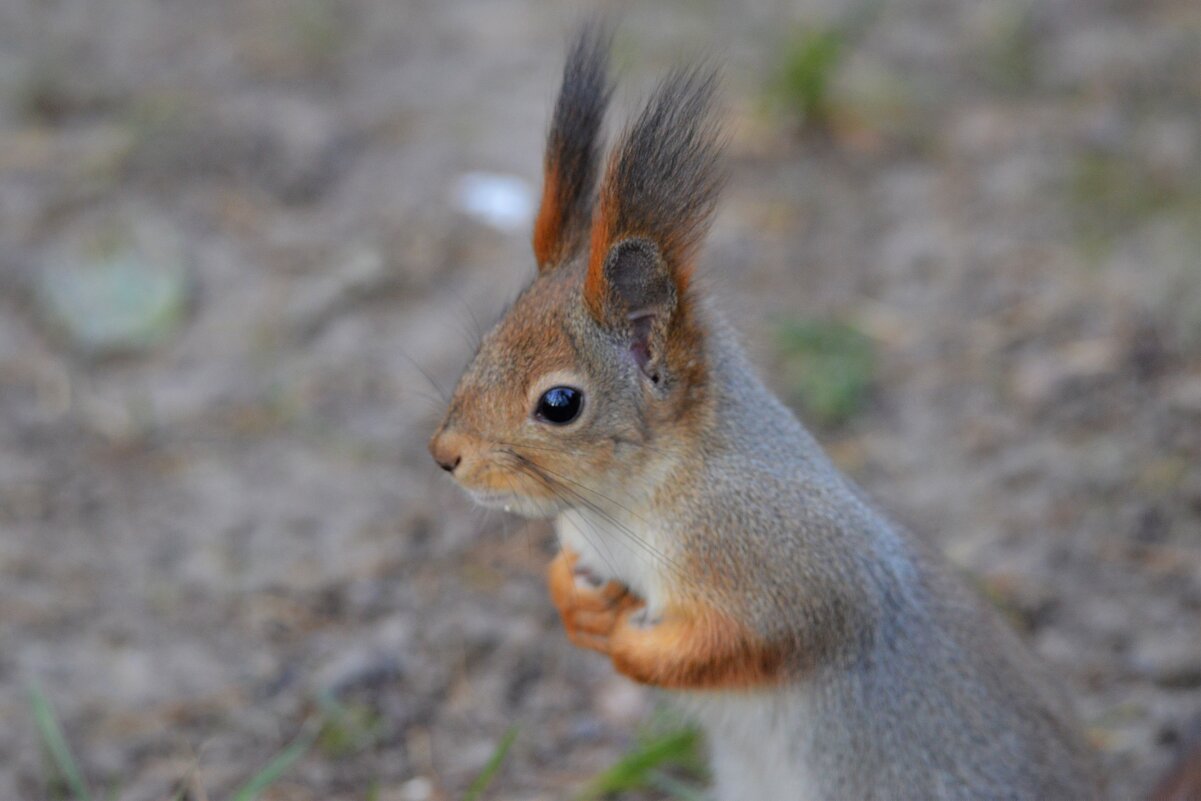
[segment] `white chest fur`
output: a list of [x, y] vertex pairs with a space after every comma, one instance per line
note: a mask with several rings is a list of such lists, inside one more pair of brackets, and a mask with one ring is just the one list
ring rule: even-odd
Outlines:
[[579, 564], [603, 579], [611, 579], [621, 582], [646, 601], [649, 611], [653, 614], [661, 610], [665, 601], [670, 569], [670, 545], [656, 528], [641, 517], [625, 512], [605, 514], [590, 510], [573, 509], [563, 512], [556, 518], [555, 525], [561, 546], [580, 554]]
[[808, 801], [817, 797], [803, 758], [814, 728], [806, 723], [812, 720], [809, 701], [802, 690], [753, 693], [737, 692], [680, 693], [678, 697], [682, 707], [704, 727], [709, 742], [714, 783], [713, 794], [717, 801], [740, 801], [745, 798], [760, 801]]
[[[685, 709], [694, 715], [708, 732], [712, 748], [716, 798], [720, 801], [734, 801], [754, 798], [763, 801], [798, 801], [808, 798], [809, 781], [792, 748], [799, 735], [789, 723], [808, 717], [802, 694], [782, 698], [779, 693], [760, 694], [707, 692], [699, 693], [672, 693]], [[603, 514], [589, 510], [570, 510], [557, 516], [555, 524], [561, 546], [578, 553], [581, 565], [601, 578], [618, 580], [644, 599], [652, 615], [663, 609], [672, 571], [672, 545], [663, 532], [634, 514]]]

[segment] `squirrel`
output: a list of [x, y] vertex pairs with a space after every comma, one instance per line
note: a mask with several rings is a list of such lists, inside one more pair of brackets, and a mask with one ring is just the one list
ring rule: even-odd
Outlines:
[[637, 682], [672, 691], [703, 726], [709, 746], [716, 797], [725, 801], [997, 799], [1094, 800], [1102, 791], [1093, 757], [1058, 683], [992, 609], [969, 591], [940, 554], [877, 510], [833, 464], [794, 415], [761, 381], [694, 275], [696, 257], [723, 183], [714, 73], [694, 68], [670, 72], [602, 162], [602, 124], [610, 96], [607, 34], [596, 24], [585, 26], [571, 44], [547, 139], [542, 194], [532, 236], [537, 274], [480, 344], [428, 446], [435, 461], [479, 503], [554, 521], [561, 549], [549, 567], [549, 590], [572, 643], [608, 656], [616, 670]]

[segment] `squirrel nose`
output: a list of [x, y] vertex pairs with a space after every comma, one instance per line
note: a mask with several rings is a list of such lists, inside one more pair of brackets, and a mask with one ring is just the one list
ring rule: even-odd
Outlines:
[[450, 434], [443, 430], [436, 433], [429, 443], [429, 450], [436, 463], [444, 470], [452, 474], [462, 461], [461, 444], [459, 437]]

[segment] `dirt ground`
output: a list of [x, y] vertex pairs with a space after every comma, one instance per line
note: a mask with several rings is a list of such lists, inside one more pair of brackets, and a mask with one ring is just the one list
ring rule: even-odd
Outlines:
[[[0, 799], [64, 798], [49, 767], [28, 700], [35, 682], [51, 702], [96, 798], [165, 799], [190, 775], [193, 798], [222, 799], [288, 745], [333, 696], [362, 724], [321, 740], [263, 797], [282, 799], [458, 799], [513, 724], [514, 747], [487, 798], [561, 799], [620, 755], [656, 697], [615, 678], [603, 660], [567, 645], [541, 581], [553, 545], [548, 527], [473, 509], [425, 454], [425, 440], [476, 335], [533, 272], [526, 229], [502, 230], [462, 211], [454, 188], [472, 170], [510, 174], [536, 187], [544, 132], [567, 36], [580, 9], [539, 0], [2, 0], [0, 21]], [[1114, 798], [1135, 798], [1164, 766], [1201, 701], [1201, 11], [1195, 0], [895, 0], [856, 17], [835, 1], [671, 2], [626, 5], [616, 45], [623, 113], [669, 65], [708, 55], [723, 65], [732, 178], [702, 265], [771, 383], [790, 394], [777, 331], [781, 320], [837, 321], [866, 335], [875, 355], [869, 395], [858, 413], [816, 432], [842, 466], [900, 520], [936, 539], [1063, 675], [1113, 776]], [[116, 353], [84, 343], [47, 309], [45, 276], [132, 243], [181, 267], [183, 297], [151, 343]], [[780, 66], [802, 30], [840, 30], [840, 55], [813, 113], [803, 120], [778, 87]]]

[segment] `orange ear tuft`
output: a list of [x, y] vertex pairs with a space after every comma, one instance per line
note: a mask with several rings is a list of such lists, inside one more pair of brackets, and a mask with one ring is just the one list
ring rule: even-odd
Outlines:
[[543, 190], [538, 215], [535, 221], [533, 235], [533, 247], [535, 258], [540, 270], [547, 268], [560, 260], [564, 243], [563, 228], [563, 208], [559, 196], [562, 191], [556, 166], [548, 157], [545, 169]]
[[597, 24], [584, 26], [573, 43], [564, 69], [562, 84], [551, 122], [544, 162], [544, 183], [540, 206], [533, 233], [533, 249], [540, 272], [556, 267], [569, 259], [583, 246], [587, 233], [599, 160], [601, 127], [610, 92], [606, 76], [608, 37]]
[[583, 291], [584, 302], [595, 319], [602, 319], [607, 292], [604, 265], [608, 252], [617, 239], [615, 228], [618, 213], [616, 197], [613, 190], [615, 182], [612, 175], [615, 159], [611, 158], [604, 179], [597, 209], [593, 217], [590, 239], [587, 269]]

